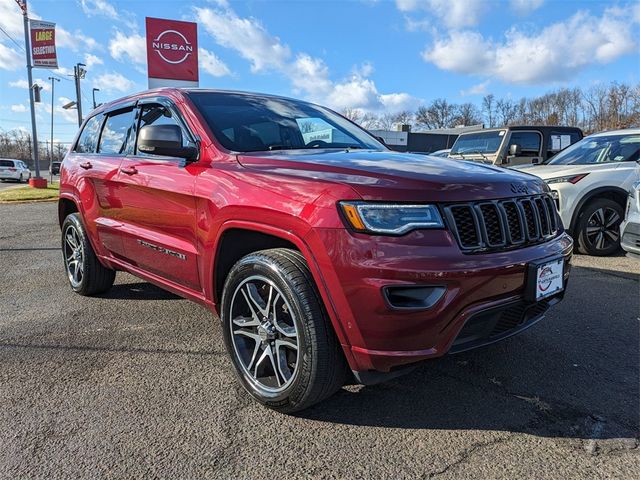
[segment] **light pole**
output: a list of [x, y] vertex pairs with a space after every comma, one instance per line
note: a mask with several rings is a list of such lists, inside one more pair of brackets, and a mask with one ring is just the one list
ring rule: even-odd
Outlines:
[[30, 107], [32, 131], [33, 155], [35, 166], [36, 179], [40, 179], [40, 174], [38, 148], [36, 125], [35, 102], [35, 94], [33, 86], [31, 52], [31, 47], [29, 29], [29, 20], [28, 15], [27, 0], [16, 0], [16, 2], [22, 10], [23, 14], [26, 59], [27, 65], [28, 88], [30, 97]]
[[76, 99], [78, 119], [78, 126], [81, 126], [82, 122], [82, 114], [81, 95], [81, 91], [80, 80], [85, 77], [86, 71], [83, 67], [87, 66], [81, 63], [77, 63], [74, 67], [74, 75], [76, 90]]
[[95, 93], [100, 91], [100, 89], [94, 87], [92, 90], [93, 102], [93, 108], [96, 109], [97, 107], [95, 96]]
[[50, 178], [50, 182], [54, 181], [53, 180], [52, 167], [54, 153], [53, 144], [53, 137], [54, 115], [54, 99], [55, 97], [54, 93], [55, 81], [59, 82], [60, 80], [54, 77], [48, 77], [49, 80], [51, 80], [51, 114], [50, 149], [49, 168]]

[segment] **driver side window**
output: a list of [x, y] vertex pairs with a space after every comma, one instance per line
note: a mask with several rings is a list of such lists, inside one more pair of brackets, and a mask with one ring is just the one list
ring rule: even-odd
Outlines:
[[[150, 104], [141, 106], [139, 129], [148, 125], [176, 125], [180, 127], [182, 131], [182, 146], [184, 147], [189, 145], [189, 135], [182, 124], [171, 110], [164, 106], [159, 104]], [[153, 155], [144, 153], [137, 150], [137, 144], [136, 147], [136, 155], [143, 156], [149, 156], [153, 157]]]

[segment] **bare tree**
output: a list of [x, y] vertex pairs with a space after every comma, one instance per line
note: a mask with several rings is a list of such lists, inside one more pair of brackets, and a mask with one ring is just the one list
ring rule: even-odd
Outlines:
[[484, 96], [482, 102], [482, 110], [484, 114], [488, 124], [489, 128], [495, 127], [495, 97], [493, 94], [489, 94]]

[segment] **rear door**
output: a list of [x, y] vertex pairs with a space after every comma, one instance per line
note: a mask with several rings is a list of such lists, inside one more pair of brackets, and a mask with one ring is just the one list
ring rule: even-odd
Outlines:
[[111, 125], [104, 132], [105, 121], [108, 117], [101, 113], [87, 120], [76, 144], [65, 160], [67, 178], [65, 182], [74, 186], [81, 201], [85, 226], [91, 233], [91, 238], [97, 239], [99, 254], [113, 253], [118, 254], [122, 252], [122, 244], [117, 228], [117, 213], [121, 207], [116, 180], [122, 156], [112, 154], [106, 149], [100, 152], [101, 134], [112, 142], [117, 132], [112, 131]]
[[[122, 212], [120, 218], [124, 224], [123, 237], [125, 256], [130, 263], [150, 273], [155, 274], [191, 289], [200, 291], [200, 283], [198, 275], [198, 252], [196, 246], [196, 202], [194, 197], [195, 171], [184, 159], [179, 158], [144, 154], [136, 151], [122, 161], [118, 175], [118, 182], [121, 188]], [[195, 138], [188, 129], [176, 106], [166, 98], [141, 101], [138, 106], [137, 129], [146, 125], [175, 124], [181, 126], [184, 142], [195, 144]]]

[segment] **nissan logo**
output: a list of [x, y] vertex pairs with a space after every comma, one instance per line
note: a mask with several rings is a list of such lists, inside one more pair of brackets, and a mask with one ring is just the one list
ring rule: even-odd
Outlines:
[[173, 64], [179, 64], [185, 61], [193, 52], [193, 46], [191, 45], [183, 34], [175, 30], [165, 30], [156, 37], [152, 42], [152, 47], [165, 62]]
[[529, 192], [528, 188], [526, 184], [523, 184], [511, 183], [511, 190], [513, 193], [520, 194], [528, 194]]

